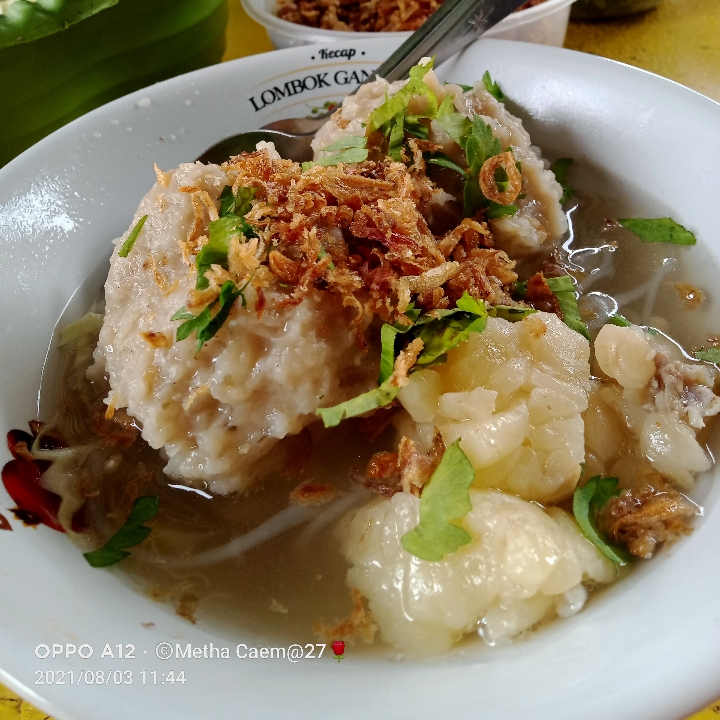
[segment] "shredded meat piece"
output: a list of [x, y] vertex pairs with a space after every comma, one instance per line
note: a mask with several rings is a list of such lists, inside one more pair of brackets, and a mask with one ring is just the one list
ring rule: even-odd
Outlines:
[[320, 621], [316, 622], [313, 629], [316, 635], [329, 643], [340, 638], [353, 645], [356, 640], [361, 640], [367, 644], [372, 644], [378, 626], [374, 622], [370, 611], [365, 608], [363, 596], [356, 588], [351, 588], [350, 592], [353, 603], [353, 609], [348, 618], [333, 626], [329, 626]]
[[[442, 4], [442, 0], [279, 0], [277, 12], [277, 16], [287, 21], [312, 27], [332, 30], [366, 32], [385, 31], [383, 32], [413, 31], [419, 28], [436, 9]], [[545, 0], [529, 0], [517, 10], [523, 10], [543, 2]]]
[[528, 281], [527, 290], [524, 299], [525, 302], [539, 311], [553, 313], [563, 320], [563, 316], [558, 299], [553, 293], [546, 281], [543, 273], [537, 273]]
[[649, 487], [642, 490], [625, 490], [618, 496], [611, 499], [599, 515], [598, 524], [614, 542], [626, 545], [632, 554], [644, 558], [650, 558], [660, 544], [671, 543], [692, 532], [689, 521], [699, 513], [694, 504], [681, 494], [671, 489], [665, 489], [658, 491]]

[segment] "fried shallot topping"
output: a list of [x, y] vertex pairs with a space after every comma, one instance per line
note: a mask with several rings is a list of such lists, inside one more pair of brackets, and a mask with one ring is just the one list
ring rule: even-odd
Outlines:
[[598, 525], [614, 542], [624, 544], [633, 555], [644, 558], [650, 558], [660, 544], [674, 542], [682, 536], [691, 534], [692, 530], [688, 523], [699, 513], [697, 507], [683, 495], [669, 488], [658, 491], [648, 487], [641, 490], [624, 490], [619, 496], [611, 498], [598, 517]]
[[445, 445], [440, 432], [436, 431], [431, 449], [425, 454], [419, 453], [413, 440], [403, 436], [398, 447], [398, 452], [379, 452], [374, 454], [369, 462], [361, 482], [365, 487], [388, 497], [400, 491], [420, 496], [423, 488], [437, 467], [445, 450]]
[[[388, 159], [330, 166], [315, 165], [304, 171], [296, 162], [280, 159], [263, 149], [236, 157], [222, 167], [234, 179], [233, 189], [254, 188], [254, 199], [244, 219], [256, 234], [252, 255], [256, 267], [243, 269], [253, 273], [253, 286], [272, 286], [278, 291], [277, 310], [299, 304], [314, 288], [341, 295], [344, 305], [355, 309], [354, 325], [360, 335], [374, 314], [386, 322], [397, 322], [412, 302], [426, 310], [450, 307], [466, 290], [474, 297], [496, 304], [518, 304], [510, 298], [511, 285], [517, 278], [513, 263], [504, 252], [493, 249], [493, 238], [486, 223], [466, 218], [441, 239], [433, 235], [426, 219], [430, 202], [437, 191], [420, 166], [409, 169], [402, 163]], [[216, 300], [223, 282], [233, 278], [233, 266], [226, 271], [215, 267], [205, 273], [210, 288], [196, 291], [186, 307], [196, 307]], [[417, 141], [418, 152], [425, 146]]]

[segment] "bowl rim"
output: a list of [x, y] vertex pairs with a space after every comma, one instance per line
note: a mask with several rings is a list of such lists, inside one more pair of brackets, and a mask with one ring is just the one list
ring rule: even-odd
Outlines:
[[[295, 23], [280, 18], [267, 7], [278, 0], [239, 0], [246, 13], [254, 20], [265, 27], [281, 32], [287, 35], [292, 35], [315, 42], [367, 39], [380, 37], [397, 38], [408, 38], [413, 31], [345, 31], [316, 28]], [[545, 0], [540, 4], [511, 14], [487, 31], [504, 30], [529, 23], [559, 11], [575, 2], [575, 0]]]
[[[630, 677], [634, 680], [632, 696], [627, 687], [627, 682], [604, 688], [595, 698], [598, 707], [585, 705], [586, 711], [582, 715], [590, 720], [612, 716], [638, 720], [677, 720], [680, 714], [713, 700], [718, 695], [718, 683], [715, 669], [720, 661], [720, 643], [708, 641], [720, 638], [720, 627], [715, 616], [709, 619], [709, 612], [696, 613], [705, 621], [713, 620], [713, 625], [697, 622], [695, 628], [703, 637], [702, 654], [709, 662], [702, 664], [701, 658], [686, 662], [687, 657], [682, 654], [687, 646], [682, 642], [671, 647], [672, 673], [662, 667], [662, 663], [656, 668], [639, 668], [644, 671]], [[72, 148], [74, 140], [81, 136], [89, 138], [99, 121], [125, 115], [147, 97], [153, 99], [174, 94], [179, 95], [182, 89], [208, 78], [217, 84], [229, 79], [235, 71], [258, 69], [261, 73], [270, 74], [263, 66], [272, 63], [277, 67], [297, 67], [297, 61], [305, 59], [313, 50], [307, 46], [279, 51], [272, 56], [266, 54], [238, 60], [180, 76], [124, 97], [98, 109], [60, 129], [31, 148], [0, 170], [0, 194], [5, 182], [7, 188], [16, 183], [15, 173], [24, 173], [34, 178], [42, 167], [47, 154], [55, 147], [62, 145]], [[568, 50], [521, 43], [495, 40], [481, 40], [482, 47], [487, 49], [484, 61], [493, 62], [490, 58], [505, 57], [508, 52], [516, 57], [515, 64], [523, 57], [528, 67], [532, 67], [533, 59], [550, 70], [554, 67], [560, 72], [565, 72], [564, 68], [573, 67], [572, 73], [580, 74], [592, 89], [593, 79], [585, 79], [585, 75], [604, 75], [616, 79], [624, 77], [633, 78], [631, 84], [635, 85], [640, 77], [645, 78], [644, 85], [654, 92], [664, 91], [666, 106], [683, 105], [692, 118], [694, 111], [706, 117], [711, 114], [714, 121], [720, 120], [720, 104], [675, 82], [621, 63]], [[32, 687], [13, 677], [4, 669], [0, 669], [0, 679], [32, 702], [59, 718], [82, 718], [86, 720], [99, 720], [90, 713], [88, 702], [83, 703], [85, 712], [75, 711], [71, 713], [50, 699], [51, 693], [41, 696], [32, 691]], [[602, 714], [602, 710], [613, 704], [618, 697], [628, 700], [635, 698], [636, 685], [641, 685], [643, 690], [653, 685], [654, 704], [636, 715], [620, 715], [609, 712]], [[438, 677], [452, 677], [447, 666], [437, 663], [430, 667], [413, 664], [413, 688], [422, 687], [423, 683], [436, 683], [436, 691], [442, 690], [442, 683], [437, 685]], [[591, 660], [594, 647], [585, 645], [586, 654], [569, 656], [565, 664], [568, 674], [581, 671], [586, 658]], [[596, 617], [600, 608], [596, 606], [588, 616], [588, 623], [563, 624], [562, 633], [580, 635], [591, 629], [590, 616]], [[481, 695], [476, 698], [466, 698], [460, 698], [468, 701], [456, 717], [476, 717], [479, 705], [470, 702], [480, 702]], [[668, 701], [667, 690], [662, 683], [656, 686], [656, 678], [662, 674], [668, 686], [678, 687], [680, 683], [684, 691], [681, 697], [673, 697], [664, 706], [660, 700]], [[367, 681], [377, 676], [377, 663], [373, 663], [374, 673], [368, 673], [361, 664], [352, 666], [358, 669], [356, 683], [367, 688]], [[343, 696], [329, 683], [326, 672], [320, 681], [327, 694], [328, 707], [333, 697], [337, 703]], [[683, 606], [692, 610], [694, 597], [687, 594], [687, 587], [670, 587], [670, 591], [682, 597]], [[548, 696], [539, 696], [537, 700], [538, 713], [534, 717], [560, 717], [548, 713]], [[362, 45], [367, 49], [375, 45], [391, 50], [393, 46], [383, 38], [377, 38]], [[717, 518], [713, 523], [703, 523], [696, 532], [705, 535], [711, 525], [720, 526], [720, 518], [717, 509], [713, 516]], [[673, 555], [681, 555], [685, 562], [688, 558], [687, 552], [683, 551], [694, 538], [690, 538], [685, 544], [678, 544], [678, 551], [673, 550]], [[703, 579], [703, 583], [716, 589], [720, 584], [716, 573]], [[360, 707], [348, 706], [348, 717], [363, 718]], [[537, 88], [538, 93], [550, 91], [553, 85], [544, 80]], [[527, 644], [522, 652], [531, 656], [537, 653], [537, 645]], [[678, 616], [679, 620], [685, 627], [690, 626], [698, 619]], [[396, 668], [389, 666], [386, 673], [389, 679], [397, 679]], [[425, 695], [423, 701], [417, 700], [416, 704], [428, 703], [429, 708], [433, 702], [433, 695]], [[629, 577], [621, 586], [628, 588], [627, 596], [635, 585]], [[48, 562], [57, 555], [53, 547], [48, 549]], [[468, 678], [472, 678], [473, 665], [464, 666]], [[540, 657], [536, 670], [540, 673], [546, 672]], [[10, 626], [6, 618], [0, 617], [0, 628]], [[289, 683], [292, 689], [297, 689], [302, 684], [291, 679]], [[611, 598], [607, 598], [602, 611], [610, 610]], [[13, 656], [6, 666], [20, 667]], [[499, 648], [497, 657], [500, 664], [506, 656]], [[556, 637], [555, 629], [547, 629], [548, 637]], [[508, 697], [509, 706], [518, 701], [518, 697]], [[317, 716], [298, 712], [298, 717], [308, 718]], [[668, 652], [667, 645], [659, 645], [656, 650]], [[718, 508], [718, 489], [714, 494], [715, 508]], [[648, 109], [647, 122], [652, 118], [652, 106]], [[710, 213], [714, 217], [718, 215], [718, 208], [714, 207]], [[0, 655], [9, 656], [0, 643]], [[550, 119], [539, 114], [538, 119], [542, 122]], [[94, 710], [105, 706], [98, 700]], [[501, 83], [502, 73], [493, 72]], [[562, 719], [569, 717], [563, 708]], [[277, 698], [269, 697], [267, 702], [275, 702]], [[656, 642], [658, 638], [649, 638], [647, 642]], [[451, 69], [458, 62], [450, 60]], [[405, 688], [410, 699], [410, 685]], [[568, 681], [567, 688], [571, 689], [574, 684]], [[345, 43], [349, 48], [358, 43]], [[476, 666], [483, 668], [482, 659]], [[419, 698], [423, 693], [411, 693]], [[67, 699], [64, 707], [71, 707]], [[653, 670], [653, 676], [649, 677], [649, 670]], [[660, 571], [666, 567], [661, 562]], [[50, 542], [50, 546], [62, 544]], [[643, 579], [647, 575], [640, 570]], [[720, 251], [714, 254], [720, 258]], [[48, 540], [44, 536], [43, 545]], [[719, 527], [715, 534], [720, 535]], [[38, 536], [46, 534], [38, 532]], [[489, 663], [484, 666], [489, 669]]]

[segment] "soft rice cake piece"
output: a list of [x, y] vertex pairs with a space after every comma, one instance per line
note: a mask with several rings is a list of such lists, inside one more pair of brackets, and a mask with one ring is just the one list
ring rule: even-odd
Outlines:
[[246, 290], [247, 309], [237, 301], [227, 322], [196, 356], [195, 335], [177, 343], [174, 337], [180, 322], [169, 320], [185, 304], [188, 291], [195, 287], [195, 271], [184, 259], [182, 246], [193, 230], [198, 200], [204, 205], [204, 224], [208, 219], [209, 203], [215, 205], [222, 188], [233, 181], [220, 166], [195, 163], [159, 175], [159, 180], [141, 202], [131, 227], [144, 215], [149, 216], [128, 258], [119, 258], [118, 251], [129, 232], [117, 240], [105, 286], [106, 312], [90, 376], [101, 377], [106, 371], [112, 388], [107, 403], [114, 408], [124, 408], [141, 424], [144, 440], [167, 456], [166, 473], [175, 479], [223, 493], [245, 489], [256, 477], [259, 461], [281, 438], [298, 432], [315, 419], [315, 408], [340, 402], [372, 386], [376, 369], [357, 348], [349, 310], [342, 308], [340, 298], [316, 291], [297, 306], [282, 312], [266, 311], [259, 320], [255, 310], [256, 292], [250, 287]]
[[373, 502], [359, 510], [351, 521], [344, 547], [345, 557], [352, 565], [347, 574], [347, 584], [367, 596], [370, 610], [384, 640], [409, 657], [433, 656], [445, 652], [467, 632], [478, 631], [489, 644], [513, 637], [557, 613], [566, 617], [582, 609], [587, 594], [582, 582], [610, 583], [618, 577], [615, 567], [581, 533], [574, 520], [565, 512], [555, 507], [546, 512], [538, 506], [502, 492], [470, 490], [472, 509], [459, 523], [472, 535], [472, 541], [438, 562], [423, 561], [404, 550], [400, 538], [419, 523], [419, 497], [399, 492], [391, 498]]

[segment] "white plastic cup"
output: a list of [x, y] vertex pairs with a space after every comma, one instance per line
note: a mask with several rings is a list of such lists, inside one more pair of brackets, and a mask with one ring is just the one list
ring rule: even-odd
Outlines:
[[[563, 45], [570, 14], [570, 7], [574, 0], [545, 0], [545, 2], [525, 10], [511, 14], [483, 35], [487, 37], [529, 42], [559, 47]], [[402, 40], [410, 36], [411, 32], [353, 32], [318, 29], [282, 20], [275, 15], [277, 0], [241, 0], [242, 6], [250, 17], [266, 28], [271, 41], [277, 49], [316, 43], [328, 43], [385, 36]]]

